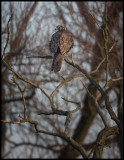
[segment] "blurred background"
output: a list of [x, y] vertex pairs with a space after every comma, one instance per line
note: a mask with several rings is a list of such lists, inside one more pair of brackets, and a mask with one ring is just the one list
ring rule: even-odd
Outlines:
[[[8, 35], [7, 24], [10, 17], [12, 14], [12, 18], [9, 24], [9, 41], [6, 50], [6, 54], [9, 62], [16, 71], [25, 78], [40, 86], [50, 95], [63, 80], [62, 77], [67, 78], [76, 75], [81, 74], [77, 69], [68, 64], [64, 61], [60, 72], [56, 74], [54, 72], [50, 71], [52, 62], [52, 59], [31, 58], [27, 58], [27, 56], [43, 55], [51, 55], [49, 48], [49, 42], [53, 33], [55, 32], [55, 27], [60, 24], [64, 24], [68, 30], [72, 33], [74, 41], [74, 46], [68, 54], [67, 57], [70, 61], [73, 52], [73, 61], [88, 72], [95, 70], [98, 65], [103, 59], [105, 57], [104, 44], [104, 39], [101, 31], [97, 24], [104, 28], [105, 26], [105, 2], [54, 2], [48, 2], [2, 2], [1, 10], [2, 14], [1, 18], [2, 32], [1, 30], [2, 44], [2, 54], [6, 43]], [[1, 151], [2, 158], [81, 158], [80, 154], [63, 140], [57, 137], [50, 136], [45, 134], [37, 134], [33, 126], [28, 123], [23, 123], [21, 124], [2, 124]], [[70, 136], [74, 138], [79, 143], [83, 145], [89, 154], [95, 142], [98, 134], [105, 126], [97, 112], [91, 99], [80, 81], [82, 79], [88, 87], [90, 91], [95, 97], [98, 93], [96, 89], [86, 78], [79, 77], [67, 83], [58, 91], [54, 98], [55, 103], [57, 108], [64, 110], [70, 110], [75, 109], [75, 105], [70, 103], [65, 102], [62, 98], [66, 98], [70, 100], [81, 102], [81, 109], [77, 112], [73, 114], [70, 127]], [[108, 20], [107, 24], [108, 28], [108, 48], [110, 49], [114, 42], [115, 37], [118, 41], [109, 56], [109, 80], [122, 77], [123, 69], [123, 2], [114, 1], [114, 2], [107, 2], [107, 10]], [[24, 95], [25, 97], [27, 109], [27, 117], [28, 117], [39, 122], [39, 128], [50, 132], [64, 131], [64, 127], [65, 117], [57, 115], [37, 115], [37, 111], [51, 111], [50, 103], [45, 95], [41, 91], [18, 79], [16, 80], [22, 88], [26, 87]], [[12, 72], [7, 69], [4, 65], [1, 65], [2, 78], [1, 78], [2, 108], [1, 116], [3, 120], [16, 121], [20, 121], [19, 114], [23, 116], [23, 110], [24, 106], [21, 94], [19, 90], [12, 80]], [[119, 107], [122, 107], [123, 95], [123, 86], [122, 81], [118, 81], [106, 88], [106, 92], [109, 98], [112, 108], [118, 117], [119, 119]], [[108, 139], [108, 143], [103, 152], [103, 158], [120, 158], [122, 153], [120, 146], [119, 136], [110, 136]], [[98, 71], [91, 75], [103, 88], [106, 80], [106, 63], [103, 63]], [[102, 107], [103, 111], [111, 126], [115, 126], [115, 123], [111, 118], [105, 107], [103, 99], [100, 99], [99, 103]]]

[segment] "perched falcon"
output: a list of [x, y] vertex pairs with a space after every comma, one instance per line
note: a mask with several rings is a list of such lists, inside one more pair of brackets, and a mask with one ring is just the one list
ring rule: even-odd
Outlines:
[[52, 64], [51, 71], [55, 70], [54, 71], [55, 73], [60, 71], [62, 64], [62, 60], [63, 62], [64, 58], [69, 51], [73, 46], [73, 41], [72, 34], [68, 31], [66, 29], [64, 25], [58, 25], [55, 30], [57, 30], [57, 32], [55, 32], [52, 36], [51, 40], [49, 44], [50, 51], [54, 54], [54, 56]]

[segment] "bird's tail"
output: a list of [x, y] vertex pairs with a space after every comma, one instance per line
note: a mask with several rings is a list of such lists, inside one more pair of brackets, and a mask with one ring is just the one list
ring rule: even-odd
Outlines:
[[55, 73], [60, 71], [62, 64], [63, 58], [64, 60], [64, 55], [60, 53], [58, 55], [54, 57], [52, 64], [51, 71], [55, 70], [54, 71]]

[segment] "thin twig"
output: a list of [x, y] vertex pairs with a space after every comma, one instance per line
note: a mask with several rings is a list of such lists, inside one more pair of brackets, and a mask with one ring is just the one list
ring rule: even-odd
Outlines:
[[50, 97], [52, 101], [53, 97], [58, 90], [60, 88], [65, 84], [73, 79], [80, 77], [84, 77], [84, 75], [82, 74], [78, 74], [80, 75], [76, 75], [72, 77], [66, 79], [56, 87], [56, 88], [52, 93], [50, 96]]
[[93, 74], [97, 72], [100, 67], [105, 60], [107, 58], [104, 58], [98, 65], [96, 69], [90, 72], [89, 74]]
[[24, 104], [24, 119], [26, 119], [26, 106], [24, 94], [25, 88], [22, 90], [22, 89], [19, 84], [20, 83], [17, 83], [16, 79], [15, 81], [14, 72], [13, 74], [13, 79], [12, 79], [15, 84], [16, 84], [19, 89], [22, 96], [22, 97]]
[[81, 79], [81, 81], [82, 83], [86, 89], [89, 95], [92, 99], [94, 103], [95, 107], [101, 118], [102, 119], [105, 126], [105, 127], [109, 127], [109, 124], [107, 120], [100, 107], [99, 106], [98, 102], [95, 100], [95, 98], [90, 92], [87, 87]]
[[8, 21], [7, 26], [7, 30], [8, 34], [7, 39], [3, 52], [2, 59], [4, 55], [5, 58], [5, 51], [8, 45], [9, 39], [9, 23], [11, 20], [13, 15], [11, 15]]
[[21, 122], [20, 121], [16, 122], [13, 121], [1, 120], [3, 123], [7, 123], [16, 124], [20, 124]]
[[90, 16], [91, 15], [95, 22], [98, 26], [100, 29], [100, 31], [101, 29], [104, 34], [104, 31], [103, 29], [99, 24], [93, 15], [89, 12]]

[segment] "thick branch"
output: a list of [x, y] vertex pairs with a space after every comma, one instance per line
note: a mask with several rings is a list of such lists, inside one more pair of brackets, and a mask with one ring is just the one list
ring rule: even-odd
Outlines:
[[115, 135], [119, 134], [119, 130], [118, 126], [115, 126], [110, 128], [104, 129], [99, 133], [99, 134], [96, 141], [97, 142], [93, 156], [93, 158], [102, 158], [101, 155], [102, 157], [102, 153], [105, 146], [105, 142], [106, 138], [110, 136], [111, 135]]
[[111, 105], [110, 104], [107, 96], [103, 89], [102, 89], [98, 83], [96, 83], [96, 81], [92, 78], [90, 76], [87, 72], [76, 64], [74, 64], [71, 62], [66, 58], [65, 57], [65, 61], [69, 64], [76, 68], [85, 75], [88, 79], [100, 92], [102, 96], [105, 100], [106, 107], [112, 119], [119, 125], [120, 123], [113, 110], [112, 109]]

